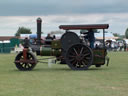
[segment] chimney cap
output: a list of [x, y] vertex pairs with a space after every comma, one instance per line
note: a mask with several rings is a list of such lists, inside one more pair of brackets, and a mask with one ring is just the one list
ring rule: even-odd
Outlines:
[[43, 22], [42, 21], [42, 20], [39, 16], [37, 19], [37, 21]]

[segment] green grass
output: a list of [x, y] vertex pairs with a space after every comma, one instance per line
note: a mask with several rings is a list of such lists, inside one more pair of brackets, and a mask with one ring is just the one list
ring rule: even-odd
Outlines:
[[112, 52], [108, 54], [111, 58], [110, 62], [109, 67], [103, 66], [100, 68], [95, 68], [95, 66], [92, 66], [89, 70], [85, 71], [74, 71], [69, 69], [67, 65], [54, 64], [50, 69], [47, 64], [38, 63], [34, 70], [30, 71], [18, 71], [13, 62], [16, 55], [17, 54], [0, 54], [0, 96], [127, 96], [128, 92], [128, 53], [126, 52]]

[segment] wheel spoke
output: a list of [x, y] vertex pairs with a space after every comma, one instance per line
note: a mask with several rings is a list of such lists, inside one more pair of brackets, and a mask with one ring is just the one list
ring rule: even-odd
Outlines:
[[82, 66], [80, 65], [82, 65], [80, 61], [78, 64], [81, 69]]
[[76, 59], [73, 58], [71, 59], [70, 60], [70, 61], [74, 61]]
[[87, 60], [88, 60], [92, 59], [89, 57], [84, 58]]
[[86, 66], [84, 62], [82, 60], [81, 64], [82, 62], [83, 66]]
[[69, 53], [71, 55], [76, 56], [76, 55], [72, 49]]
[[76, 55], [78, 55], [78, 54], [75, 48], [72, 49], [75, 51]]
[[27, 68], [27, 64], [26, 62], [24, 68]]
[[79, 63], [75, 60], [71, 63], [74, 65], [76, 65], [76, 63]]
[[26, 65], [23, 63], [22, 62], [21, 67], [24, 67]]
[[70, 55], [69, 57], [75, 58], [77, 56], [72, 56]]
[[84, 59], [83, 61], [86, 66], [89, 62], [88, 61]]
[[87, 53], [83, 55], [85, 57], [91, 54], [89, 53]]
[[82, 47], [80, 51], [80, 54], [82, 54], [84, 48]]
[[78, 62], [77, 62], [75, 67], [78, 68], [79, 65]]
[[90, 52], [86, 49], [84, 49], [83, 52], [83, 54], [86, 54]]

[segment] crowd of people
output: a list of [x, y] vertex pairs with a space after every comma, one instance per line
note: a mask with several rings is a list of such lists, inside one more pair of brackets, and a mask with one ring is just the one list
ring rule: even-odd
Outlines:
[[[105, 42], [105, 48], [109, 51], [128, 51], [126, 42], [122, 41], [123, 42], [117, 41], [108, 40], [106, 41]], [[103, 42], [99, 41], [96, 40], [94, 44], [95, 48], [103, 48], [104, 44], [103, 46]]]
[[[51, 36], [51, 34], [47, 34], [47, 35], [43, 40], [41, 37], [41, 44], [44, 44], [46, 41], [48, 43], [49, 42], [56, 39], [56, 36], [55, 35]], [[33, 38], [29, 37], [30, 44], [37, 44], [37, 37], [33, 37], [35, 38], [31, 37]]]
[[121, 42], [119, 41], [112, 41], [110, 42], [106, 42], [106, 47], [108, 50], [109, 51], [127, 51], [127, 46], [126, 42], [122, 41]]
[[105, 48], [109, 51], [128, 51], [127, 48], [127, 43], [123, 40], [118, 40], [120, 41], [116, 40], [118, 41], [114, 40], [116, 41], [109, 40], [105, 41], [105, 43], [104, 45], [102, 41], [101, 43], [102, 40], [97, 42], [96, 37], [95, 39], [94, 32], [95, 34], [94, 30], [86, 30], [86, 32], [84, 32], [84, 37], [85, 41], [89, 42], [89, 44], [87, 44], [91, 47], [90, 48], [94, 49], [99, 48], [103, 48], [105, 44]]
[[[127, 45], [125, 41], [122, 40], [118, 41], [107, 40], [106, 42], [105, 40], [105, 46], [108, 51], [128, 51]], [[89, 42], [88, 46], [89, 44], [90, 48], [94, 49], [99, 48], [103, 48], [104, 45], [103, 42], [98, 41], [98, 43], [94, 36], [94, 34], [93, 30], [88, 30], [88, 32], [85, 32], [84, 35], [84, 39], [88, 41]], [[51, 34], [47, 34], [47, 37], [46, 35], [45, 40], [41, 40], [41, 43], [44, 44], [51, 44], [51, 41], [56, 39], [56, 36], [55, 35], [51, 36]], [[30, 39], [28, 40], [28, 38], [26, 38], [24, 39], [25, 45], [24, 43], [25, 47], [28, 47], [29, 43], [28, 45], [29, 40], [30, 40], [30, 43], [35, 44], [36, 42], [36, 38]]]

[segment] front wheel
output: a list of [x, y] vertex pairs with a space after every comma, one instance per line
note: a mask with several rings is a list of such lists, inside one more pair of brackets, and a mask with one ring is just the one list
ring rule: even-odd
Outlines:
[[37, 63], [37, 59], [36, 59], [35, 55], [29, 52], [27, 52], [27, 59], [25, 60], [24, 61], [23, 52], [21, 52], [18, 54], [17, 55], [15, 59], [15, 64], [18, 69], [22, 71], [26, 71], [31, 70], [35, 67]]
[[72, 45], [67, 51], [65, 59], [66, 59], [66, 62], [71, 69], [76, 70], [86, 70], [92, 65], [93, 61], [93, 55], [92, 51], [88, 46], [81, 44], [74, 44], [76, 45]]

